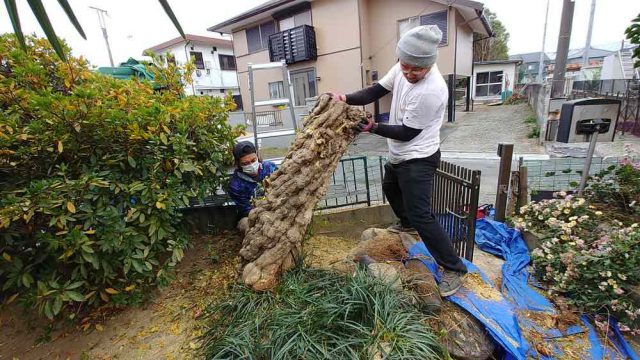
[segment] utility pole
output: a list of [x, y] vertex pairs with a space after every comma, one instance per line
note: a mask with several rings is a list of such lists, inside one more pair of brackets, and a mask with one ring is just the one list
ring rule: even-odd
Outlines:
[[543, 72], [544, 74], [544, 66], [545, 48], [546, 34], [547, 28], [547, 24], [549, 9], [549, 1], [551, 0], [547, 0], [546, 12], [544, 26], [543, 38], [542, 43], [542, 47], [540, 55], [539, 64], [538, 75], [538, 79], [540, 83], [544, 83]]
[[589, 65], [589, 53], [591, 41], [593, 24], [595, 12], [596, 2], [596, 0], [592, 0], [591, 5], [590, 17], [589, 22], [587, 35], [585, 47], [583, 52], [582, 67], [583, 69]]
[[106, 45], [108, 53], [111, 66], [112, 67], [114, 67], [114, 62], [113, 60], [109, 42], [107, 32], [105, 18], [104, 16], [108, 14], [106, 10], [91, 6], [88, 7], [95, 10], [96, 10], [98, 16], [99, 22], [99, 24], [102, 30], [103, 35]]
[[551, 97], [558, 97], [564, 94], [565, 77], [566, 65], [570, 41], [571, 35], [573, 15], [574, 14], [575, 0], [563, 0], [563, 5], [560, 29], [555, 61], [552, 86]]

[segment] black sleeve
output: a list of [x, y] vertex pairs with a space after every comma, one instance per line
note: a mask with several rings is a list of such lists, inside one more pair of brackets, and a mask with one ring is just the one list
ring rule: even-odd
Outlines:
[[366, 105], [375, 101], [379, 99], [390, 92], [389, 90], [385, 89], [382, 85], [378, 84], [374, 84], [374, 85], [347, 95], [346, 96], [346, 103], [350, 105]]
[[416, 137], [422, 130], [409, 127], [405, 125], [397, 125], [377, 124], [377, 126], [373, 132], [374, 133], [383, 137], [401, 141], [409, 141]]

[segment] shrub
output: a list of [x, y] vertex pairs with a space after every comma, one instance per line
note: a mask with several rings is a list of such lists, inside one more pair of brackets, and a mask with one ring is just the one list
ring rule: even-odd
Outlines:
[[547, 284], [551, 292], [566, 295], [568, 302], [577, 306], [580, 310], [594, 314], [614, 314], [625, 327], [633, 328], [636, 332], [640, 332], [640, 310], [629, 297], [628, 292], [632, 287], [640, 284], [640, 274], [637, 270], [640, 265], [640, 229], [636, 223], [626, 227], [616, 220], [608, 220], [603, 212], [591, 205], [583, 198], [577, 198], [570, 195], [562, 199], [547, 200], [521, 207], [521, 216], [515, 220], [516, 227], [524, 230], [533, 231], [543, 239], [542, 246], [531, 253], [536, 277]]
[[600, 172], [590, 179], [589, 184], [586, 190], [586, 194], [592, 201], [601, 205], [611, 211], [619, 214], [619, 220], [631, 222], [640, 220], [640, 161], [634, 162], [628, 159], [624, 159], [619, 165], [610, 167]]
[[226, 165], [230, 163], [230, 151], [236, 131], [227, 124], [227, 112], [235, 107], [230, 99], [182, 96], [179, 72], [189, 73], [172, 65], [167, 68], [155, 68], [156, 80], [166, 90], [155, 93], [149, 83], [131, 80], [118, 80], [92, 72], [84, 58], [69, 58], [66, 62], [60, 61], [44, 39], [28, 38], [28, 52], [21, 51], [14, 35], [0, 36], [0, 228], [0, 296], [12, 301], [17, 298], [27, 307], [35, 307], [49, 318], [67, 312], [72, 315], [81, 309], [106, 303], [125, 304], [138, 301], [149, 286], [164, 284], [172, 266], [181, 260], [189, 238], [182, 226], [179, 208], [189, 204], [189, 198], [202, 196], [205, 192], [220, 185]]
[[300, 267], [285, 274], [282, 281], [273, 293], [256, 293], [243, 286], [237, 285], [231, 289], [228, 299], [209, 309], [211, 323], [209, 329], [203, 336], [206, 359], [228, 359], [233, 358], [282, 360], [287, 359], [439, 359], [444, 358], [436, 337], [426, 323], [426, 317], [411, 304], [411, 299], [360, 270], [352, 275], [344, 276], [328, 271]]

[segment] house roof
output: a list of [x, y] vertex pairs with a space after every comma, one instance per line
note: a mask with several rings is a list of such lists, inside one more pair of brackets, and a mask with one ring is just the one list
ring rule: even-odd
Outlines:
[[[593, 58], [603, 58], [615, 52], [591, 47], [588, 54], [590, 59]], [[570, 49], [568, 53], [567, 59], [578, 59], [583, 57], [584, 47], [579, 49]], [[552, 53], [547, 53], [552, 61], [555, 61], [556, 53], [554, 52]]]
[[212, 46], [228, 48], [232, 48], [232, 44], [231, 40], [222, 39], [203, 36], [188, 34], [186, 34], [186, 40], [181, 37], [177, 37], [146, 49], [144, 52], [149, 51], [157, 53], [165, 49], [178, 44], [188, 41], [195, 43], [203, 44]]
[[[542, 52], [531, 52], [533, 53], [529, 53], [510, 55], [509, 58], [511, 60], [520, 60], [524, 63], [536, 63], [540, 61], [540, 53]], [[551, 60], [547, 54], [545, 52], [544, 57], [544, 61], [549, 61]]]
[[[234, 30], [260, 21], [272, 16], [274, 13], [283, 8], [307, 2], [307, 0], [269, 0], [264, 3], [223, 22], [207, 28], [208, 31], [224, 33], [230, 33]], [[480, 33], [489, 36], [493, 34], [488, 21], [483, 13], [484, 5], [480, 2], [469, 0], [429, 0], [431, 1], [454, 7], [458, 9], [474, 32]]]
[[484, 65], [503, 64], [519, 64], [523, 61], [522, 60], [516, 59], [512, 59], [508, 60], [500, 60], [484, 61], [474, 62], [474, 65]]

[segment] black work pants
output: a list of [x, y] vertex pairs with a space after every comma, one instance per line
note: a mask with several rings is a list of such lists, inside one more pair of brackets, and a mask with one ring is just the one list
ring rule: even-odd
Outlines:
[[431, 209], [432, 190], [435, 173], [440, 161], [440, 150], [429, 157], [409, 160], [396, 164], [386, 163], [382, 188], [395, 214], [400, 220], [403, 227], [414, 227], [431, 254], [439, 265], [448, 270], [466, 273], [466, 267], [459, 258], [448, 235], [437, 220]]

